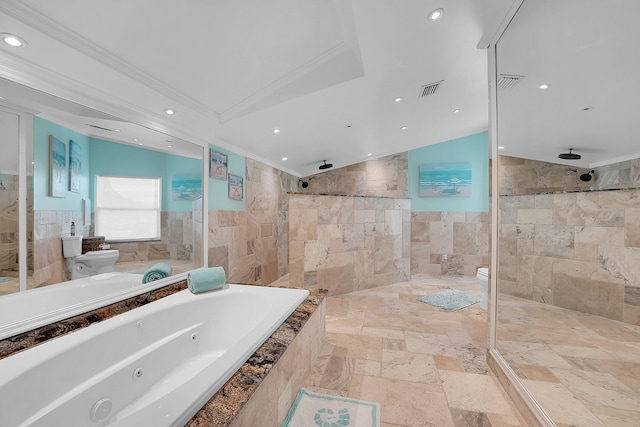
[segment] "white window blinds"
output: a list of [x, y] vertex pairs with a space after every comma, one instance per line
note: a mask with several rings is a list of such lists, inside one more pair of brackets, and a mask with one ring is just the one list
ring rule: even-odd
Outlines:
[[95, 202], [95, 235], [105, 236], [107, 241], [153, 240], [160, 239], [161, 228], [160, 223], [161, 199], [161, 178], [141, 178], [119, 177], [97, 176]]

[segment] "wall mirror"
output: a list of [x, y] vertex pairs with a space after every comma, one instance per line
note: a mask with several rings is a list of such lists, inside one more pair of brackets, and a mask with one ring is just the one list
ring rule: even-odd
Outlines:
[[[495, 131], [498, 205], [497, 226], [497, 258], [494, 262], [494, 306], [495, 348], [491, 351], [508, 366], [504, 368], [541, 425], [605, 426], [640, 425], [640, 204], [640, 149], [635, 105], [640, 96], [640, 29], [635, 22], [640, 14], [640, 2], [625, 0], [604, 3], [596, 0], [519, 0], [513, 10], [517, 10], [495, 46], [497, 124]], [[581, 158], [565, 159], [558, 156], [571, 150]]]
[[[201, 188], [203, 165], [203, 150], [200, 146], [19, 84], [0, 78], [0, 112], [2, 147], [0, 176], [0, 295], [57, 283], [63, 280], [64, 261], [61, 257], [61, 237], [69, 234], [72, 221], [78, 235], [95, 236], [95, 219], [92, 214], [96, 175], [126, 177], [160, 177], [162, 182], [161, 239], [153, 241], [110, 242], [111, 249], [118, 249], [120, 253], [115, 271], [141, 271], [157, 262], [165, 261], [172, 265], [174, 274], [203, 266]], [[61, 197], [51, 197], [51, 155], [49, 141], [51, 135], [65, 145], [67, 155], [64, 172], [65, 183]], [[21, 256], [20, 245], [27, 248]], [[24, 196], [24, 207], [19, 203]]]

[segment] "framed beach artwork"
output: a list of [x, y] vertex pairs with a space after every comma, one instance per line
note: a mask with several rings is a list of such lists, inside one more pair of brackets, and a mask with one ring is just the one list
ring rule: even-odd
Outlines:
[[216, 179], [225, 180], [227, 179], [227, 172], [228, 156], [220, 152], [210, 149], [210, 167], [209, 176]]
[[471, 197], [472, 175], [472, 164], [466, 163], [431, 163], [419, 165], [419, 191], [418, 195], [421, 197]]
[[69, 191], [77, 193], [81, 192], [80, 191], [80, 185], [82, 165], [82, 146], [70, 139], [69, 144]]
[[231, 174], [228, 174], [228, 198], [232, 200], [243, 200], [243, 177]]
[[65, 197], [67, 188], [66, 157], [66, 144], [51, 135], [49, 136], [50, 154], [50, 169], [49, 192], [49, 196], [54, 197]]
[[172, 177], [172, 200], [192, 201], [202, 197], [202, 180], [200, 175], [188, 174], [177, 174]]

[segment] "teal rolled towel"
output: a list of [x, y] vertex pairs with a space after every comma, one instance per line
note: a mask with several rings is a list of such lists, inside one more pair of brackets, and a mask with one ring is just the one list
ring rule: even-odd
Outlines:
[[210, 268], [202, 268], [190, 271], [188, 274], [187, 279], [188, 287], [192, 293], [196, 294], [211, 291], [217, 289], [222, 288], [226, 280], [225, 270], [221, 267], [212, 267]]
[[162, 262], [155, 264], [145, 272], [143, 276], [142, 283], [146, 283], [157, 280], [165, 278], [171, 275], [172, 272], [172, 268], [169, 264]]

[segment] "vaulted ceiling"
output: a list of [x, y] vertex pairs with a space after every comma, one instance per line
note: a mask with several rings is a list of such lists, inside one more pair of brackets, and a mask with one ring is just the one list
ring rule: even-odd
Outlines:
[[[114, 116], [203, 146], [212, 143], [303, 177], [317, 172], [324, 159], [338, 167], [486, 130], [488, 125], [487, 54], [476, 47], [483, 34], [504, 16], [512, 0], [402, 0], [280, 0], [190, 1], [4, 0], [0, 4], [0, 32], [18, 35], [28, 43], [21, 48], [0, 47], [0, 77], [88, 107], [79, 122], [85, 132], [102, 138], [98, 128], [87, 128], [88, 122], [106, 128]], [[439, 21], [430, 21], [427, 14], [441, 7], [445, 13]], [[51, 105], [32, 107], [49, 117], [56, 117]], [[424, 97], [423, 87], [433, 84], [435, 89]], [[134, 136], [121, 131], [117, 138], [123, 141]], [[171, 117], [162, 112], [169, 108], [176, 112]], [[5, 99], [20, 105], [21, 99]]]

